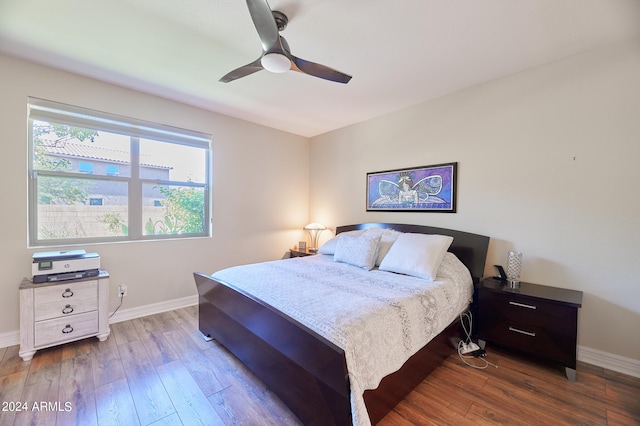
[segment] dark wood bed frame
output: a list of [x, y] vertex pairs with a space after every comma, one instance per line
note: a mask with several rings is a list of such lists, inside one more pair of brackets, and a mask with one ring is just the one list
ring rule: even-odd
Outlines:
[[[199, 295], [199, 328], [204, 335], [221, 343], [259, 377], [298, 417], [305, 425], [351, 425], [350, 390], [344, 351], [313, 331], [251, 295], [240, 292], [214, 280], [208, 275], [196, 272], [194, 276]], [[461, 335], [459, 320], [456, 320], [405, 363], [401, 369], [384, 378], [377, 389], [365, 391], [364, 398], [372, 424], [379, 421], [435, 368], [454, 352]], [[448, 235], [454, 238], [450, 249], [469, 269], [475, 284], [483, 275], [490, 237], [453, 230], [416, 225], [380, 223], [368, 223], [337, 227], [336, 233], [369, 228], [387, 228], [405, 232]]]

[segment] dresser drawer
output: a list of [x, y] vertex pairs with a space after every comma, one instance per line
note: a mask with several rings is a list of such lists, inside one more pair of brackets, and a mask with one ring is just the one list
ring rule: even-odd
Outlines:
[[69, 341], [93, 334], [98, 333], [98, 311], [94, 311], [60, 318], [37, 322], [35, 324], [35, 347], [45, 346], [65, 341]]
[[35, 301], [35, 321], [39, 321], [72, 315], [97, 310], [98, 303], [97, 290], [97, 280], [92, 281], [78, 282], [59, 285], [43, 287], [35, 289], [34, 295]]

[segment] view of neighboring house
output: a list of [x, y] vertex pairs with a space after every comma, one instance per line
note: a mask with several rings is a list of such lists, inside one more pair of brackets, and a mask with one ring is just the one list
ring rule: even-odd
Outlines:
[[[91, 142], [66, 142], [61, 144], [45, 146], [46, 155], [54, 159], [64, 159], [70, 162], [70, 169], [77, 172], [100, 176], [131, 176], [130, 152], [124, 150], [120, 150], [92, 144]], [[106, 180], [92, 185], [92, 190], [88, 197], [87, 204], [94, 205], [122, 205], [127, 203], [126, 187], [112, 181]], [[161, 164], [157, 164], [150, 160], [144, 162], [144, 155], [140, 163], [141, 170], [139, 175], [152, 180], [169, 180], [172, 167]], [[157, 187], [145, 188], [143, 205], [159, 207], [164, 196]]]

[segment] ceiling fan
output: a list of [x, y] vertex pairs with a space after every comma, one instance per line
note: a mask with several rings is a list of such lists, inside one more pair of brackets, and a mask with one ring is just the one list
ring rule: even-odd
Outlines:
[[352, 77], [329, 67], [302, 59], [292, 55], [288, 44], [284, 37], [280, 36], [278, 32], [285, 29], [288, 23], [288, 18], [284, 13], [277, 11], [272, 11], [267, 0], [247, 0], [248, 8], [262, 44], [263, 52], [261, 56], [253, 62], [236, 69], [223, 76], [219, 81], [226, 83], [247, 76], [263, 69], [277, 73], [281, 73], [292, 70], [327, 80], [347, 84]]

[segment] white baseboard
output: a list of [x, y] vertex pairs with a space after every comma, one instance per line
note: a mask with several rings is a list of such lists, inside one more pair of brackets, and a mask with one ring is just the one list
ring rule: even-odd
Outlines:
[[134, 308], [119, 310], [108, 320], [110, 324], [129, 320], [155, 314], [198, 304], [198, 296], [195, 295], [182, 298], [143, 306]]
[[0, 334], [0, 348], [2, 348], [20, 344], [20, 332], [18, 331], [11, 331], [13, 332], [8, 332]]
[[633, 359], [587, 347], [582, 346], [578, 346], [577, 351], [577, 359], [583, 362], [634, 377], [640, 378], [640, 360]]
[[[124, 309], [116, 311], [109, 320], [110, 324], [129, 320], [185, 307], [198, 304], [198, 295], [181, 298], [134, 308]], [[0, 348], [2, 348], [20, 344], [20, 330], [4, 333], [0, 333]]]

